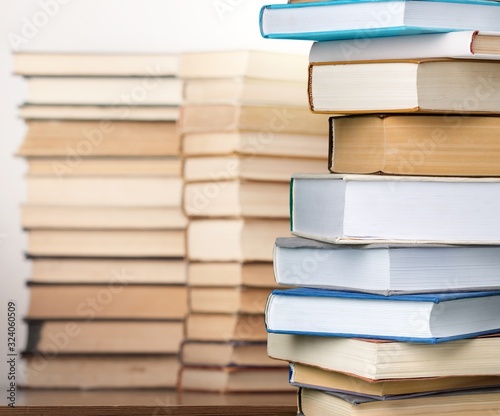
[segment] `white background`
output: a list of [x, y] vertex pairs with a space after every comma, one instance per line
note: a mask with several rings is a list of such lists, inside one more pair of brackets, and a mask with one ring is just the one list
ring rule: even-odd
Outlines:
[[266, 1], [256, 0], [1, 0], [0, 13], [0, 332], [0, 404], [4, 404], [6, 395], [7, 373], [5, 356], [7, 332], [7, 303], [10, 299], [16, 302], [18, 310], [18, 351], [23, 350], [26, 339], [25, 326], [22, 322], [28, 303], [28, 292], [24, 285], [30, 274], [30, 264], [24, 258], [26, 247], [26, 235], [20, 230], [19, 206], [25, 198], [25, 189], [23, 179], [25, 168], [24, 161], [13, 156], [21, 144], [26, 126], [17, 116], [17, 106], [23, 101], [25, 92], [22, 79], [12, 75], [12, 53], [14, 49], [27, 51], [136, 52], [158, 52], [169, 53], [202, 50], [261, 49], [308, 54], [310, 42], [261, 39], [258, 27], [258, 16], [262, 4], [287, 2], [283, 0]]

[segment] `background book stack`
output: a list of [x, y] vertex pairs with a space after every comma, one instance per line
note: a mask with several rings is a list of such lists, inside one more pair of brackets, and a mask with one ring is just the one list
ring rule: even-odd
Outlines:
[[182, 356], [183, 366], [180, 387], [185, 390], [228, 391], [271, 391], [290, 390], [287, 380], [288, 369], [280, 361], [272, 360], [266, 354], [266, 333], [264, 327], [264, 307], [271, 287], [275, 286], [272, 271], [272, 248], [275, 237], [289, 232], [288, 183], [290, 175], [296, 168], [320, 173], [326, 166], [326, 147], [327, 116], [319, 117], [312, 115], [307, 107], [307, 56], [257, 51], [242, 50], [222, 52], [184, 53], [181, 58], [180, 74], [185, 84], [184, 104], [181, 110], [180, 129], [182, 134], [185, 184], [184, 195], [184, 209], [189, 219], [187, 241], [189, 265], [188, 276], [190, 305]]
[[179, 366], [178, 353], [182, 342], [187, 303], [185, 248], [185, 230], [187, 223], [181, 205], [183, 183], [181, 174], [180, 139], [176, 126], [182, 94], [182, 82], [178, 76], [178, 55], [107, 55], [18, 53], [15, 57], [15, 72], [25, 77], [27, 89], [26, 103], [21, 106], [20, 113], [27, 123], [27, 133], [18, 154], [27, 160], [27, 198], [22, 210], [22, 225], [28, 234], [28, 255], [32, 260], [32, 272], [29, 277], [30, 303], [28, 312], [29, 334], [25, 357], [27, 365], [27, 388], [73, 388], [176, 387]]
[[500, 154], [496, 140], [500, 111], [499, 32], [500, 7], [497, 2], [385, 1], [372, 2], [292, 1], [285, 5], [268, 5], [261, 10], [261, 32], [265, 37], [314, 40], [310, 54], [308, 93], [310, 108], [315, 113], [330, 114], [329, 174], [293, 174], [290, 196], [292, 238], [277, 239], [274, 255], [275, 276], [278, 283], [296, 288], [272, 291], [265, 309], [269, 356], [290, 362], [290, 383], [299, 387], [299, 411], [306, 416], [330, 414], [456, 414], [471, 415], [497, 411], [500, 405], [500, 362], [494, 353], [500, 331], [500, 264], [495, 260], [500, 250], [500, 222], [496, 214], [500, 208]]

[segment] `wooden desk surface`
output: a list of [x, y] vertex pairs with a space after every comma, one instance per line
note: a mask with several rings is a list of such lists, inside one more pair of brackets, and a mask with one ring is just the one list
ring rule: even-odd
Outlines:
[[220, 394], [165, 391], [157, 390], [83, 391], [61, 390], [17, 390], [16, 408], [0, 407], [0, 415], [53, 416], [134, 416], [207, 415], [239, 415], [296, 416], [296, 395], [292, 393], [286, 394]]

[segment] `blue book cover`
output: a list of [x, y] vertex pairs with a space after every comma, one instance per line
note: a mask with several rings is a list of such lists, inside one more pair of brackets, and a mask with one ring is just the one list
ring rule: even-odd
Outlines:
[[473, 0], [336, 0], [333, 1], [279, 4], [265, 5], [260, 12], [259, 23], [261, 34], [264, 38], [320, 41], [422, 34], [427, 33], [441, 33], [465, 30], [500, 31], [500, 3], [493, 1]]
[[410, 342], [436, 343], [496, 333], [500, 332], [500, 291], [492, 291], [398, 295], [389, 297], [376, 294], [308, 288], [296, 288], [271, 291], [266, 308], [266, 327], [268, 332], [275, 333], [381, 339]]

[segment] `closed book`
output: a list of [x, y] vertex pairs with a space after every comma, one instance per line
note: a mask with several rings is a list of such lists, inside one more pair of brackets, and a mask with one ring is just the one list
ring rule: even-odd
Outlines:
[[108, 121], [176, 121], [179, 117], [180, 108], [176, 105], [165, 105], [143, 106], [135, 105], [127, 106], [105, 105], [88, 105], [74, 104], [70, 105], [36, 104], [26, 103], [20, 106], [19, 111], [20, 117], [26, 120], [85, 120], [100, 121], [104, 120]]
[[289, 365], [282, 361], [273, 359], [268, 356], [266, 342], [240, 342], [236, 341], [222, 342], [196, 341], [185, 341], [182, 346], [181, 360], [183, 364], [193, 366], [234, 366], [247, 367], [251, 366], [264, 367], [278, 367]]
[[423, 292], [438, 292], [500, 290], [500, 279], [498, 272], [500, 265], [500, 246], [433, 245], [375, 244], [360, 245], [332, 244], [301, 238], [277, 238], [274, 250], [274, 270], [277, 283], [282, 285], [368, 292], [386, 295]]
[[183, 366], [180, 375], [180, 389], [188, 391], [199, 391], [224, 393], [233, 392], [280, 392], [295, 391], [294, 387], [289, 385], [287, 380], [288, 368], [258, 367], [238, 367], [234, 366], [218, 367], [201, 367]]
[[399, 59], [432, 58], [479, 59], [500, 59], [500, 32], [486, 32], [474, 30], [402, 36], [394, 36], [365, 39], [346, 39], [312, 43], [309, 55], [309, 62], [363, 61]]
[[471, 292], [467, 293], [422, 294], [386, 296], [353, 292], [304, 288], [296, 288], [285, 290], [275, 290], [270, 294], [266, 308], [266, 327], [268, 332], [294, 334], [385, 339], [413, 342], [435, 343], [464, 338], [470, 338], [483, 334], [500, 332], [500, 291]]
[[264, 341], [268, 338], [264, 324], [264, 314], [227, 314], [205, 313], [189, 313], [186, 319], [186, 339], [192, 341], [216, 341], [220, 342], [241, 341], [255, 342], [256, 341]]
[[179, 71], [179, 62], [180, 58], [178, 54], [162, 54], [92, 53], [80, 53], [16, 52], [14, 56], [14, 71], [15, 75], [30, 76], [112, 76], [118, 77], [127, 76], [176, 76]]
[[350, 62], [312, 63], [309, 69], [309, 98], [311, 111], [319, 113], [344, 114], [363, 113], [402, 112], [476, 114], [500, 113], [500, 92], [496, 86], [500, 81], [500, 61], [441, 60], [437, 60], [361, 61]]
[[500, 372], [500, 362], [497, 358], [500, 341], [498, 334], [433, 344], [391, 341], [375, 339], [268, 333], [268, 353], [270, 357], [290, 362], [298, 363], [359, 377], [370, 381], [395, 379], [402, 380], [410, 378], [423, 379], [442, 377], [483, 376], [497, 376]]
[[219, 182], [207, 181], [186, 183], [184, 187], [184, 197], [183, 201], [185, 213], [190, 217], [221, 217], [288, 218], [289, 214], [288, 204], [289, 194], [289, 183], [264, 182], [241, 180], [228, 180]]
[[448, 32], [462, 30], [498, 30], [498, 21], [500, 17], [500, 9], [495, 2], [465, 0], [457, 1], [371, 0], [359, 1], [345, 0], [341, 1], [331, 1], [309, 2], [298, 4], [273, 4], [262, 7], [260, 15], [260, 28], [262, 36], [268, 38], [310, 40], [322, 41], [338, 39], [362, 38], [411, 34]]
[[186, 287], [182, 285], [129, 285], [116, 278], [106, 284], [30, 284], [31, 299], [27, 313], [27, 318], [40, 320], [51, 319], [72, 319], [76, 320], [113, 319], [129, 320], [140, 319], [179, 320], [184, 318], [188, 309], [188, 292]]
[[187, 233], [187, 248], [189, 260], [194, 261], [248, 262], [255, 261], [272, 261], [272, 246], [276, 236], [288, 232], [289, 226], [289, 221], [285, 219], [237, 219], [195, 219], [189, 222]]
[[330, 175], [293, 175], [291, 185], [291, 230], [294, 235], [328, 242], [351, 243], [384, 242], [421, 242], [487, 244], [497, 244], [500, 240], [500, 219], [497, 214], [500, 210], [500, 200], [497, 196], [500, 189], [500, 181], [496, 178], [458, 178], [368, 175]]
[[308, 416], [321, 416], [327, 414], [340, 414], [348, 416], [362, 415], [367, 416], [380, 416], [413, 415], [422, 414], [422, 408], [425, 408], [425, 414], [443, 415], [448, 414], [472, 416], [497, 412], [500, 405], [500, 391], [496, 389], [479, 389], [466, 392], [454, 392], [394, 400], [377, 400], [352, 394], [330, 393], [312, 389], [301, 389], [299, 393], [299, 411]]
[[189, 297], [190, 311], [197, 313], [233, 313], [260, 314], [264, 313], [267, 298], [270, 291], [266, 288], [227, 287], [189, 287]]
[[189, 262], [187, 274], [188, 283], [190, 286], [213, 287], [236, 287], [242, 285], [249, 287], [257, 287], [272, 288], [276, 287], [273, 271], [273, 265], [271, 261], [265, 262], [225, 262], [201, 261], [199, 262]]
[[61, 354], [93, 354], [97, 353], [114, 354], [175, 354], [179, 351], [183, 336], [184, 325], [182, 320], [77, 320], [29, 320], [28, 321], [28, 340], [25, 351], [35, 354], [50, 354], [55, 347]]
[[98, 121], [86, 120], [27, 120], [28, 129], [18, 153], [22, 157], [53, 157], [57, 156], [67, 158], [66, 163], [73, 169], [81, 158], [98, 157], [128, 157], [137, 158], [143, 156], [180, 156], [180, 136], [176, 129], [175, 121], [133, 121], [117, 120], [112, 122], [103, 120]]
[[312, 388], [328, 392], [354, 394], [373, 399], [391, 400], [453, 391], [464, 392], [474, 389], [500, 387], [500, 376], [466, 376], [423, 378], [394, 379], [374, 381], [346, 374], [297, 363], [290, 363], [290, 383], [297, 387]]
[[380, 173], [400, 175], [478, 176], [500, 176], [500, 166], [498, 160], [500, 153], [500, 146], [497, 139], [500, 129], [500, 117], [496, 116], [462, 115], [377, 114], [360, 116], [336, 117], [330, 118], [330, 139], [329, 168], [332, 173]]
[[27, 93], [26, 102], [32, 104], [55, 105], [100, 105], [121, 106], [137, 105], [141, 106], [152, 105], [164, 105], [179, 106], [182, 101], [182, 80], [175, 77], [96, 77], [53, 76], [49, 77], [33, 76], [26, 79], [27, 87]]
[[176, 354], [124, 354], [69, 355], [59, 354], [47, 357], [36, 354], [26, 354], [24, 358], [26, 365], [25, 379], [22, 383], [22, 387], [42, 389], [77, 389], [84, 390], [107, 389], [160, 388], [176, 388], [180, 366]]

